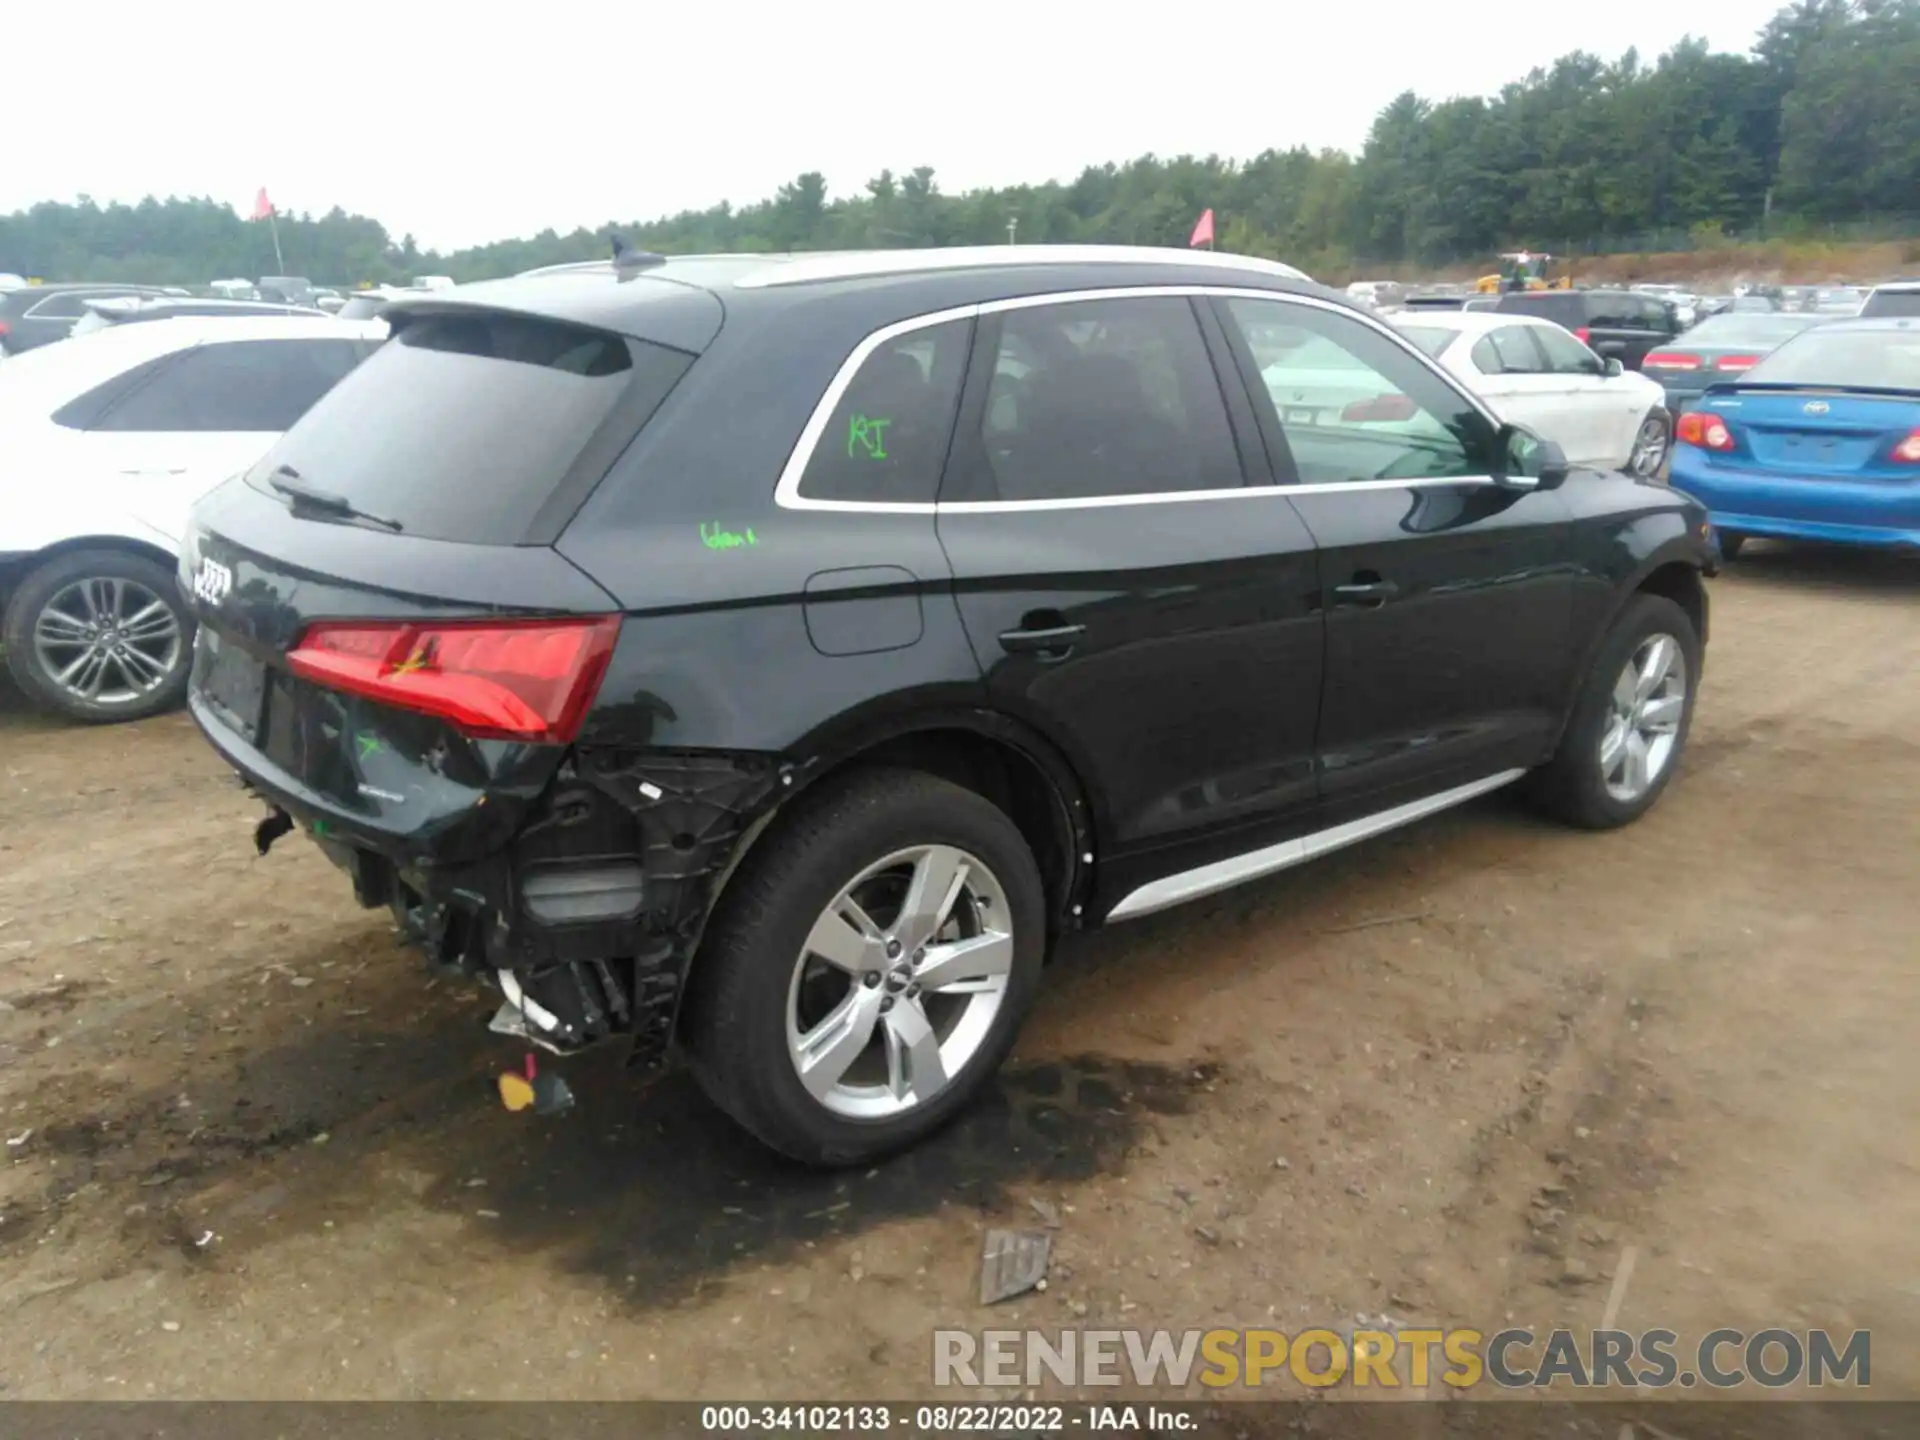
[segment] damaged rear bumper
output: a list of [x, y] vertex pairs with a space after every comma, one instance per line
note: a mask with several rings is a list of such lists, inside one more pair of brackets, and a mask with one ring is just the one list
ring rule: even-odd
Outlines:
[[773, 756], [580, 747], [569, 752], [531, 798], [506, 785], [495, 810], [512, 824], [502, 833], [480, 819], [494, 795], [481, 790], [460, 823], [401, 831], [387, 818], [349, 809], [306, 786], [196, 706], [200, 726], [269, 811], [254, 835], [261, 854], [296, 827], [305, 831], [349, 878], [361, 906], [389, 910], [403, 934], [436, 964], [497, 988], [505, 999], [492, 1027], [564, 1054], [619, 1035], [631, 1037], [633, 1063], [658, 1066], [670, 1050], [686, 975], [714, 902], [746, 840], [772, 812], [793, 782], [792, 772]]

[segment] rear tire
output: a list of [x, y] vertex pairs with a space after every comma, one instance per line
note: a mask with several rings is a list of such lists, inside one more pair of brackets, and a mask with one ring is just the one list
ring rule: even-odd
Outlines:
[[[876, 770], [855, 774], [799, 801], [749, 854], [729, 883], [697, 957], [683, 1029], [692, 1069], [712, 1101], [773, 1150], [810, 1165], [843, 1165], [866, 1161], [916, 1143], [951, 1120], [987, 1083], [1011, 1049], [1037, 984], [1045, 949], [1045, 892], [1035, 860], [1019, 831], [1000, 809], [974, 792], [915, 771]], [[944, 911], [909, 903], [920, 888], [955, 897]]]
[[1739, 556], [1748, 538], [1746, 535], [1737, 532], [1717, 531], [1717, 535], [1720, 553], [1724, 560], [1731, 561]]
[[3, 632], [7, 668], [23, 692], [40, 707], [85, 724], [140, 720], [177, 707], [186, 695], [195, 623], [179, 594], [174, 573], [149, 557], [127, 551], [96, 549], [59, 554], [28, 574], [8, 603]]
[[1530, 789], [1543, 808], [1566, 823], [1591, 830], [1617, 828], [1638, 819], [1658, 800], [1681, 762], [1690, 728], [1701, 670], [1701, 646], [1694, 626], [1680, 606], [1665, 597], [1642, 593], [1630, 600], [1597, 653], [1555, 756], [1531, 776]]

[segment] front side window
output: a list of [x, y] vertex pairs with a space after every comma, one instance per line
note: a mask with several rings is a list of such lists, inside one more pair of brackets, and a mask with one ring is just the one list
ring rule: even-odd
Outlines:
[[286, 431], [360, 361], [359, 350], [352, 340], [301, 340], [285, 339], [202, 344], [104, 412], [95, 428], [119, 432], [220, 432], [275, 433]]
[[995, 345], [989, 388], [966, 456], [945, 499], [1001, 501], [1091, 500], [1234, 489], [1244, 482], [1223, 396], [1192, 305], [1182, 297], [1097, 299], [1014, 309], [985, 323], [981, 342]]
[[1485, 375], [1522, 375], [1543, 373], [1544, 361], [1532, 338], [1532, 326], [1508, 325], [1490, 331], [1476, 344], [1472, 353], [1476, 367]]
[[1494, 427], [1467, 397], [1388, 335], [1350, 316], [1312, 306], [1277, 300], [1232, 299], [1223, 303], [1224, 316], [1247, 342], [1263, 384], [1255, 399], [1270, 403], [1300, 484], [1377, 480], [1479, 476], [1490, 474]]
[[957, 320], [910, 331], [882, 344], [868, 356], [841, 397], [826, 428], [818, 438], [799, 485], [799, 494], [806, 499], [895, 503], [932, 503], [937, 495], [968, 357], [971, 321]]
[[1604, 362], [1571, 334], [1558, 327], [1539, 327], [1533, 334], [1547, 356], [1550, 371], [1555, 374], [1598, 375], [1604, 371]]

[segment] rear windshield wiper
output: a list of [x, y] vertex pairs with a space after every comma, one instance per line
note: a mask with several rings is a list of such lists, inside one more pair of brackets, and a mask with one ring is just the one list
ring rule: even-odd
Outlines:
[[292, 467], [281, 465], [266, 480], [271, 487], [291, 500], [296, 511], [304, 507], [312, 511], [373, 525], [398, 533], [404, 529], [400, 522], [361, 510], [344, 497], [332, 492], [309, 486]]

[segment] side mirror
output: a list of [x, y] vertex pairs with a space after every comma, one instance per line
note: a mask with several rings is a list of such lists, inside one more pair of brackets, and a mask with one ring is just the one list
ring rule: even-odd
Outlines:
[[1500, 465], [1493, 478], [1502, 488], [1520, 492], [1557, 489], [1564, 484], [1570, 472], [1570, 466], [1560, 446], [1518, 426], [1508, 424], [1501, 427], [1497, 442]]
[[1604, 360], [1602, 373], [1604, 378], [1616, 378], [1624, 373], [1624, 368], [1620, 360], [1615, 357], [1609, 357]]

